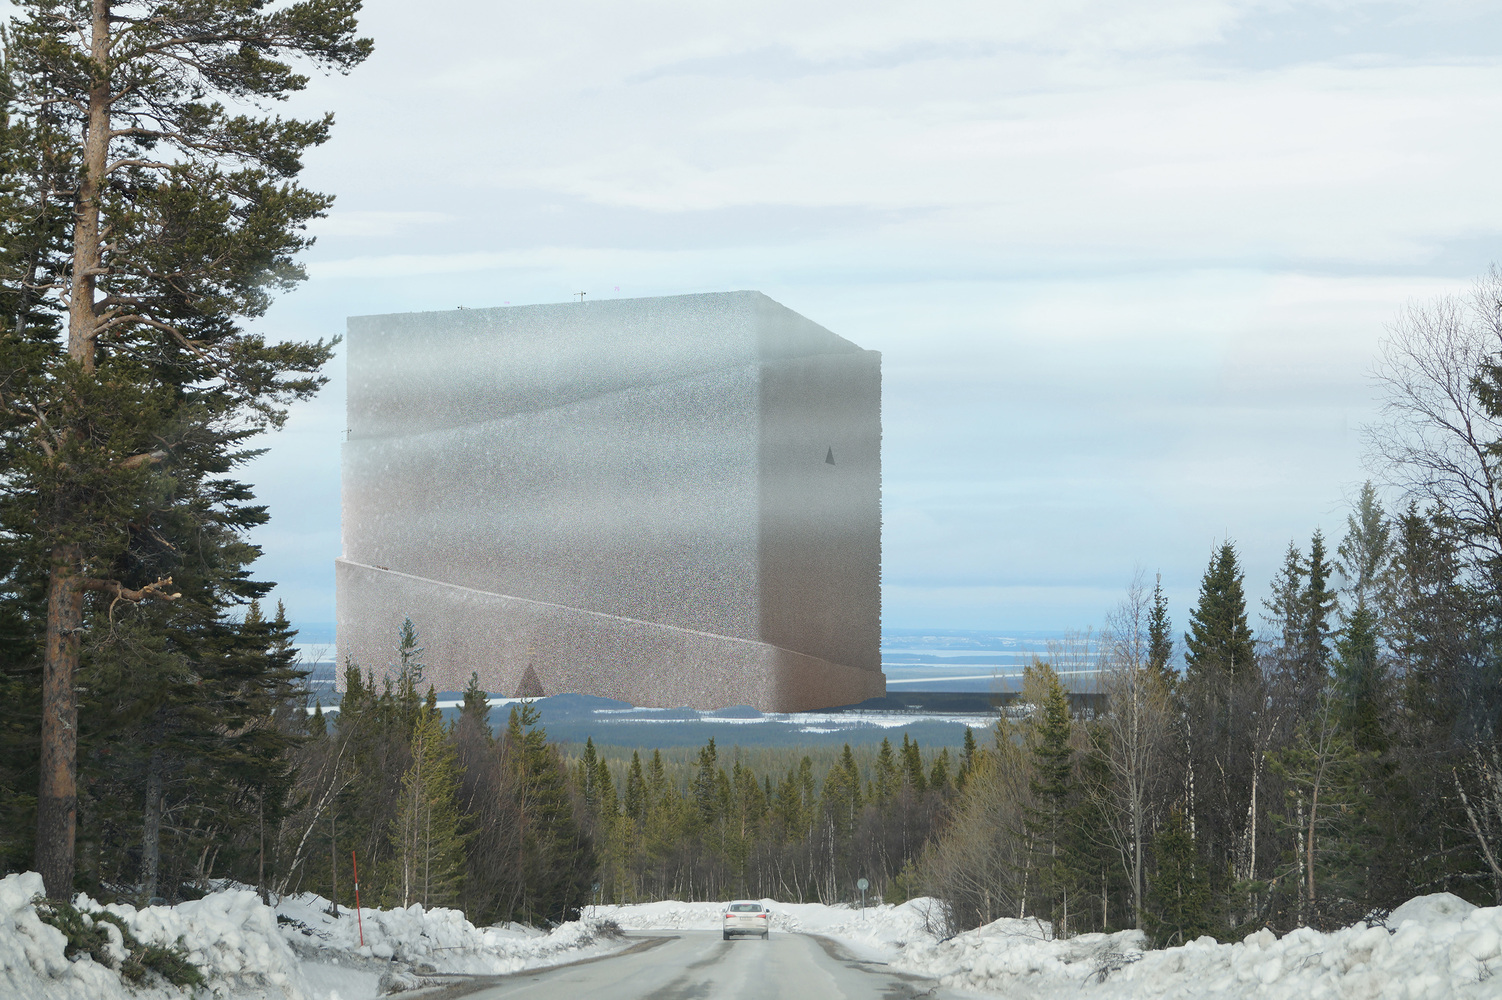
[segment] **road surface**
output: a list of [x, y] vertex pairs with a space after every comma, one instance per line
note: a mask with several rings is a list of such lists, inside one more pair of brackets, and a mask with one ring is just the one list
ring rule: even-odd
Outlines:
[[723, 941], [718, 931], [684, 931], [640, 932], [630, 936], [643, 940], [627, 954], [550, 970], [540, 969], [498, 979], [473, 992], [466, 991], [466, 1000], [727, 1000], [938, 1000], [948, 992], [937, 989], [934, 981], [893, 971], [881, 964], [856, 960], [832, 941], [803, 935], [773, 932], [769, 941], [749, 937]]

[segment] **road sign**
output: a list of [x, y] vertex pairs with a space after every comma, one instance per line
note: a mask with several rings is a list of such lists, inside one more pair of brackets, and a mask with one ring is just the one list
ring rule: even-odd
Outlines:
[[869, 884], [868, 880], [864, 878], [860, 878], [857, 882], [857, 887], [863, 892], [869, 888]]

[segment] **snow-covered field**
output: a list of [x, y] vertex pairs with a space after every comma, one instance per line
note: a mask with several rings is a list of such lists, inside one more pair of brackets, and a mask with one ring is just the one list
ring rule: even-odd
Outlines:
[[[934, 931], [932, 900], [859, 908], [768, 901], [774, 933], [815, 933], [839, 941], [859, 957], [939, 980], [946, 987], [967, 993], [1047, 1000], [1058, 998], [1339, 998], [1345, 1000], [1502, 997], [1502, 907], [1477, 908], [1447, 893], [1411, 900], [1377, 926], [1360, 925], [1324, 935], [1304, 928], [1279, 938], [1265, 929], [1231, 945], [1205, 938], [1178, 948], [1149, 952], [1140, 933], [1090, 934], [1055, 942], [1036, 921], [1007, 919], [941, 941]], [[244, 1000], [365, 1000], [392, 986], [413, 985], [425, 975], [506, 973], [608, 953], [624, 945], [596, 934], [602, 920], [639, 930], [718, 929], [723, 904], [670, 902], [588, 908], [583, 919], [547, 933], [520, 927], [476, 928], [455, 910], [362, 910], [364, 945], [353, 912], [329, 915], [326, 900], [312, 895], [284, 898], [273, 912], [246, 889], [232, 888], [172, 907], [100, 906], [80, 897], [79, 908], [116, 914], [142, 943], [183, 944], [210, 982], [197, 996]], [[112, 969], [85, 956], [65, 957], [63, 934], [39, 919], [32, 901], [42, 889], [39, 875], [25, 874], [0, 879], [0, 997], [17, 1000], [156, 1000], [187, 995], [171, 987], [132, 989]], [[117, 961], [121, 935], [110, 931]]]

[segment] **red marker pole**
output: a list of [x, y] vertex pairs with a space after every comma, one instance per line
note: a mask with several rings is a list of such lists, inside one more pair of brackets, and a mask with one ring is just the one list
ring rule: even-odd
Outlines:
[[363, 935], [363, 919], [360, 910], [359, 886], [357, 860], [354, 852], [352, 849], [352, 864], [354, 885], [355, 901], [355, 905], [357, 916], [357, 924], [359, 928], [359, 934], [360, 946], [364, 948]]

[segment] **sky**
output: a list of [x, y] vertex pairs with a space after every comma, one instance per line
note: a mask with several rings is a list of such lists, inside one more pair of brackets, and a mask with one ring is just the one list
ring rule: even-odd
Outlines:
[[[596, 299], [755, 288], [883, 358], [883, 617], [889, 628], [1077, 629], [1101, 624], [1136, 573], [1159, 574], [1182, 630], [1213, 548], [1230, 538], [1241, 553], [1254, 616], [1288, 544], [1321, 528], [1334, 545], [1362, 481], [1386, 475], [1366, 462], [1363, 432], [1380, 405], [1371, 376], [1387, 328], [1402, 305], [1461, 290], [1497, 258], [1502, 227], [1502, 4], [1454, 2], [934, 2], [680, 2], [496, 4], [487, 0], [367, 1], [361, 24], [376, 51], [348, 77], [317, 77], [286, 111], [336, 113], [333, 139], [310, 155], [303, 183], [338, 196], [306, 260], [310, 279], [256, 323], [272, 337], [336, 337], [350, 315]], [[320, 398], [300, 406], [245, 473], [271, 509], [258, 569], [300, 625], [333, 622], [344, 391], [341, 355]]]

